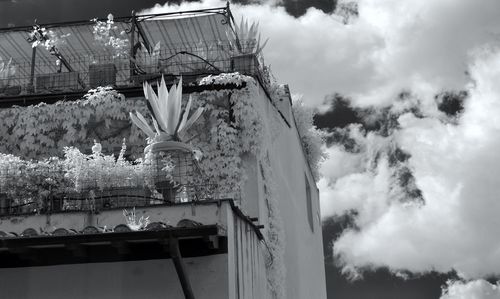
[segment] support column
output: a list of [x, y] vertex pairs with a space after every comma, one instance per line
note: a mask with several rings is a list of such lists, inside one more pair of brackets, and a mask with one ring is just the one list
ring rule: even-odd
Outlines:
[[181, 283], [185, 298], [188, 299], [193, 299], [195, 298], [190, 284], [180, 252], [179, 247], [178, 239], [176, 238], [170, 237], [169, 242], [170, 254], [174, 263], [177, 274]]
[[37, 47], [33, 47], [32, 50], [31, 69], [30, 77], [30, 81], [28, 89], [29, 89], [28, 92], [30, 93], [34, 92], [35, 67], [36, 59], [36, 51]]

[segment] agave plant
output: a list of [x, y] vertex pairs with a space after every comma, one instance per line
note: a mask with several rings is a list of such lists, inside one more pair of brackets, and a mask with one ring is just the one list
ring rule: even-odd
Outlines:
[[147, 73], [152, 73], [156, 71], [160, 54], [160, 49], [161, 47], [160, 42], [157, 42], [155, 46], [149, 49], [141, 42], [140, 44], [141, 46], [137, 52], [135, 59], [131, 58], [132, 61], [136, 63], [139, 68]]
[[234, 26], [234, 31], [226, 33], [231, 47], [236, 50], [239, 54], [259, 54], [267, 43], [268, 39], [261, 45], [261, 37], [258, 29], [259, 23], [253, 22], [249, 27], [248, 20], [242, 18], [239, 25], [235, 23]]
[[192, 100], [191, 95], [186, 106], [182, 111], [181, 105], [182, 97], [182, 77], [177, 86], [173, 84], [169, 92], [163, 77], [158, 88], [158, 96], [154, 91], [151, 85], [146, 82], [143, 83], [144, 95], [149, 102], [153, 113], [152, 117], [153, 129], [148, 123], [145, 117], [139, 112], [134, 113], [130, 112], [130, 117], [133, 123], [143, 131], [147, 136], [155, 141], [164, 141], [169, 140], [176, 141], [180, 141], [179, 136], [185, 132], [193, 125], [203, 112], [204, 108], [200, 107], [188, 118]]
[[0, 57], [0, 84], [2, 84], [1, 82], [8, 79], [15, 74], [16, 70], [16, 67], [12, 65], [12, 57], [6, 64]]

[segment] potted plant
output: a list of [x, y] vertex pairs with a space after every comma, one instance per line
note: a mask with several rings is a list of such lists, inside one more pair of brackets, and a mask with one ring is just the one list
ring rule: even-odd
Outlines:
[[229, 41], [231, 60], [231, 70], [242, 73], [253, 74], [258, 66], [258, 62], [257, 57], [267, 43], [267, 39], [261, 46], [260, 39], [260, 34], [258, 30], [258, 23], [253, 22], [249, 27], [248, 21], [242, 18], [239, 25], [235, 23], [233, 30], [226, 33]]
[[114, 18], [112, 14], [109, 14], [106, 21], [101, 21], [97, 19], [92, 19], [95, 23], [92, 28], [93, 35], [96, 46], [102, 49], [102, 51], [111, 55], [110, 57], [99, 57], [106, 61], [99, 61], [89, 65], [89, 85], [93, 88], [100, 86], [115, 86], [116, 84], [117, 64], [126, 61], [122, 57], [128, 57], [129, 41], [124, 31], [117, 33], [118, 27], [114, 23]]
[[11, 86], [10, 82], [12, 77], [14, 76], [16, 72], [16, 68], [12, 63], [12, 57], [6, 64], [0, 57], [0, 93], [2, 93], [6, 95], [16, 95], [20, 93], [21, 92], [21, 88], [19, 85], [15, 86]]
[[[35, 24], [27, 39], [31, 43], [33, 48], [40, 46], [44, 47], [49, 53], [57, 58], [55, 62], [58, 67], [58, 71], [55, 73], [39, 74], [36, 77], [36, 91], [39, 92], [48, 91], [77, 90], [84, 86], [79, 76], [78, 72], [74, 71], [64, 63], [64, 58], [59, 50], [66, 42], [66, 38], [71, 34], [60, 35], [53, 31]], [[69, 71], [67, 72], [62, 72], [61, 69], [63, 63]]]
[[[155, 93], [151, 85], [146, 82], [143, 84], [145, 97], [148, 100], [152, 110], [152, 128], [145, 117], [138, 112], [129, 114], [133, 123], [137, 126], [148, 136], [150, 143], [145, 150], [146, 155], [152, 155], [155, 169], [155, 184], [157, 191], [163, 195], [164, 201], [172, 203], [176, 201], [177, 193], [182, 190], [183, 186], [189, 184], [192, 177], [197, 168], [192, 149], [189, 145], [183, 142], [180, 137], [191, 127], [202, 114], [204, 109], [200, 106], [190, 117], [189, 114], [192, 102], [192, 97], [190, 96], [184, 109], [182, 109], [182, 77], [177, 85], [173, 84], [169, 92], [163, 77], [158, 87], [158, 94]], [[171, 169], [172, 165], [175, 168], [165, 175], [165, 169]]]

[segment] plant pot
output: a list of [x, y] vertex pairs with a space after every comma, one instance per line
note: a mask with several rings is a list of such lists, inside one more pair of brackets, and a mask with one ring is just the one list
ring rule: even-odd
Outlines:
[[89, 66], [89, 84], [91, 88], [95, 88], [99, 86], [116, 86], [116, 74], [117, 72], [115, 64], [111, 63], [106, 64], [98, 64]]
[[[152, 144], [145, 148], [145, 152], [151, 151], [153, 155], [155, 170], [154, 179], [154, 183], [157, 191], [163, 196], [163, 200], [168, 203], [174, 203], [182, 201], [180, 194], [184, 187], [192, 182], [196, 166], [191, 147], [185, 143], [173, 141], [161, 141]], [[164, 171], [165, 161], [173, 162], [173, 168], [171, 172]]]
[[[2, 94], [8, 96], [12, 96], [17, 95], [21, 93], [21, 86], [6, 86], [2, 88], [0, 88], [0, 94]], [[1, 83], [0, 85], [1, 87]]]
[[244, 55], [240, 55], [231, 57], [231, 70], [234, 72], [239, 72], [240, 74], [253, 75], [257, 73], [258, 63], [257, 56], [254, 54], [242, 54]]
[[0, 215], [6, 215], [10, 214], [11, 202], [10, 198], [8, 198], [6, 194], [0, 194]]
[[106, 189], [102, 191], [96, 192], [96, 204], [100, 209], [137, 207], [144, 206], [148, 206], [150, 203], [150, 191], [142, 187], [120, 187], [118, 188]]
[[60, 72], [62, 73], [42, 74], [36, 76], [36, 91], [37, 93], [49, 91], [49, 92], [56, 91], [77, 90], [81, 89], [79, 83], [79, 72]]

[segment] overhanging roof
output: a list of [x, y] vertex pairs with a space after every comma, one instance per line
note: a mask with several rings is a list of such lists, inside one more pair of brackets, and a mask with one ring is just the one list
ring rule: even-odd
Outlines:
[[227, 252], [226, 238], [218, 225], [202, 225], [194, 227], [174, 227], [155, 230], [83, 234], [71, 234], [56, 236], [0, 237], [0, 268], [38, 266], [83, 263], [124, 261], [172, 258], [169, 246], [172, 241], [179, 242], [183, 257], [192, 257], [223, 253]]

